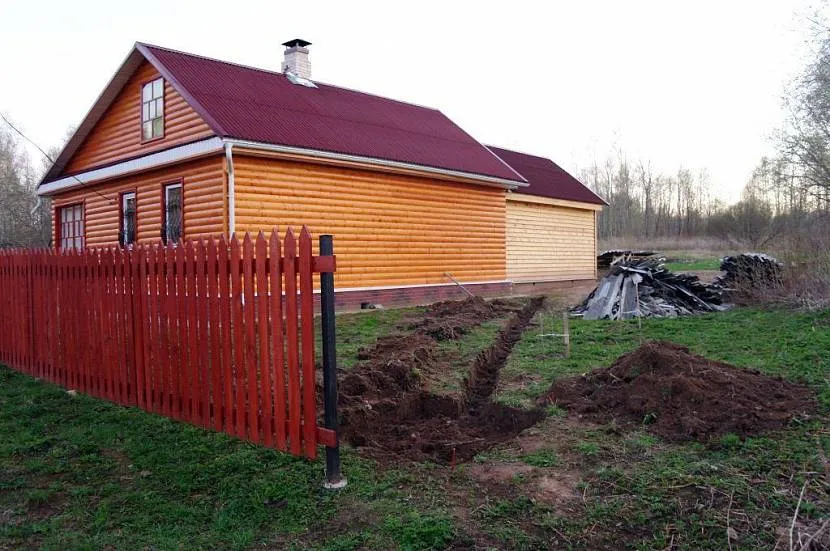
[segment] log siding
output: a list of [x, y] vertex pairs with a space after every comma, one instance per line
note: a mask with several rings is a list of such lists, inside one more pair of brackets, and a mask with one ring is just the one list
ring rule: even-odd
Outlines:
[[[52, 202], [53, 220], [57, 220], [56, 216], [61, 206], [83, 201], [85, 218], [85, 245], [91, 247], [113, 245], [118, 244], [120, 225], [120, 197], [122, 192], [136, 191], [137, 217], [137, 241], [155, 242], [160, 240], [163, 211], [162, 191], [164, 185], [179, 181], [183, 182], [184, 204], [184, 238], [215, 236], [225, 233], [226, 226], [225, 185], [223, 157], [216, 155], [205, 158], [119, 178], [94, 186], [87, 186], [55, 196]], [[57, 233], [53, 236], [57, 240]]]
[[552, 281], [591, 279], [596, 277], [596, 255], [595, 208], [583, 209], [543, 203], [525, 201], [523, 196], [516, 194], [508, 197], [506, 214], [507, 236], [507, 272], [509, 279], [515, 282]]
[[134, 73], [67, 165], [62, 175], [77, 173], [160, 150], [210, 137], [213, 133], [205, 122], [168, 81], [164, 80], [164, 122], [163, 137], [142, 141], [141, 116], [141, 85], [162, 76], [150, 63], [145, 61]]
[[465, 282], [501, 281], [505, 279], [505, 191], [500, 189], [408, 176], [242, 155], [234, 153], [236, 220], [236, 232], [255, 232], [277, 226], [283, 231], [289, 226], [297, 228], [306, 223], [316, 235], [330, 233], [335, 236], [335, 249], [338, 259], [337, 284], [339, 289], [363, 287], [438, 284], [448, 283], [445, 271]]

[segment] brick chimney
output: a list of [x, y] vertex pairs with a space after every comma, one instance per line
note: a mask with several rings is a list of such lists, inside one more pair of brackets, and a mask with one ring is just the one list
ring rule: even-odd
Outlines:
[[306, 79], [311, 79], [311, 65], [309, 59], [309, 50], [307, 48], [311, 43], [302, 39], [293, 39], [282, 44], [286, 47], [284, 54], [284, 60], [282, 64], [282, 73], [289, 72], [299, 77]]

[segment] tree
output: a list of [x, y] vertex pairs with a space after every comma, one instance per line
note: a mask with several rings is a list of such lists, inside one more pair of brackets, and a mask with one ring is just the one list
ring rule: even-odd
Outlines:
[[789, 182], [809, 197], [814, 208], [830, 212], [830, 28], [818, 21], [814, 21], [816, 54], [800, 76], [794, 81], [785, 104], [789, 112], [787, 124], [780, 134], [780, 145], [781, 161], [788, 167], [792, 177]]
[[28, 156], [21, 146], [19, 139], [7, 129], [0, 129], [0, 247], [24, 247], [47, 246], [49, 242], [49, 217], [38, 210], [33, 211], [38, 203], [36, 193], [37, 175]]

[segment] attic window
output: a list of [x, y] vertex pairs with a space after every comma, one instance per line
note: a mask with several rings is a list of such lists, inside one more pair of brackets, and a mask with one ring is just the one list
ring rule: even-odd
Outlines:
[[142, 86], [142, 140], [145, 141], [163, 137], [164, 131], [163, 117], [164, 105], [163, 93], [164, 89], [164, 83], [162, 77], [147, 83]]

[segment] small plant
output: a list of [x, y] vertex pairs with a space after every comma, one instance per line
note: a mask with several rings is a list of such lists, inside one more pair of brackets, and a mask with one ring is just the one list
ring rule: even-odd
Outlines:
[[723, 448], [728, 449], [734, 449], [738, 448], [741, 444], [741, 437], [733, 433], [727, 433], [720, 438], [720, 444]]
[[443, 514], [423, 514], [413, 511], [403, 516], [388, 517], [384, 523], [384, 530], [399, 546], [403, 550], [421, 550], [444, 549], [454, 536], [454, 531], [450, 517]]
[[583, 455], [591, 457], [598, 455], [599, 451], [599, 447], [597, 444], [590, 442], [579, 442], [576, 447], [577, 451]]
[[536, 467], [550, 467], [557, 466], [560, 462], [558, 457], [553, 449], [542, 449], [523, 456], [520, 459], [527, 464]]
[[567, 414], [567, 410], [555, 404], [552, 404], [546, 407], [546, 414], [551, 417], [565, 417]]

